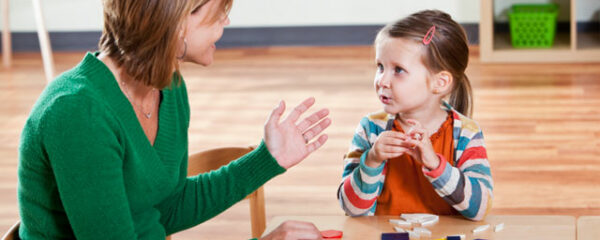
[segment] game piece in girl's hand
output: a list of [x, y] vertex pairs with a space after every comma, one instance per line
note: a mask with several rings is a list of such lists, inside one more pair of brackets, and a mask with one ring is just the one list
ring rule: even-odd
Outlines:
[[421, 134], [417, 133], [415, 134], [411, 133], [414, 131], [414, 127], [412, 125], [407, 132], [407, 135], [411, 136], [411, 138], [416, 139], [414, 140], [420, 141], [422, 138]]
[[[415, 134], [411, 133], [414, 131], [414, 127], [412, 125], [407, 132], [406, 130], [406, 135], [407, 135], [411, 138], [415, 140], [420, 141], [421, 139], [421, 134], [417, 133]], [[410, 149], [415, 149], [416, 147], [416, 145], [415, 145]]]
[[342, 231], [334, 230], [325, 230], [320, 232], [323, 238], [327, 239], [342, 238], [343, 234], [343, 232]]

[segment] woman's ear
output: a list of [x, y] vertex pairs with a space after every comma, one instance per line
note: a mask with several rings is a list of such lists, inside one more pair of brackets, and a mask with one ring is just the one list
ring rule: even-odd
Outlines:
[[182, 23], [179, 31], [179, 37], [180, 39], [184, 39], [185, 37], [186, 30], [185, 32], [186, 25], [184, 21], [183, 25]]
[[434, 75], [434, 79], [433, 79], [431, 88], [433, 93], [436, 94], [442, 94], [444, 95], [450, 91], [451, 91], [451, 87], [453, 83], [453, 77], [451, 73], [447, 71], [442, 71]]
[[182, 20], [179, 27], [179, 36], [182, 40], [183, 39], [185, 38], [187, 33], [188, 23], [189, 19], [185, 18], [187, 19]]

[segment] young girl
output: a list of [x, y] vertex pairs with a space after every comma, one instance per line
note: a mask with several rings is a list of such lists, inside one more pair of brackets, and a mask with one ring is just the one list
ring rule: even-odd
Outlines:
[[[361, 121], [355, 132], [349, 151], [345, 156], [343, 178], [338, 191], [338, 198], [344, 211], [350, 216], [369, 215], [397, 215], [403, 213], [429, 213], [441, 215], [461, 214], [467, 219], [482, 220], [491, 207], [493, 195], [493, 183], [481, 129], [477, 123], [467, 117], [471, 115], [472, 97], [470, 83], [464, 72], [468, 62], [468, 48], [464, 30], [444, 12], [428, 10], [419, 12], [386, 26], [379, 32], [375, 41], [377, 71], [374, 80], [375, 90], [383, 106], [383, 111], [367, 115]], [[449, 103], [444, 100], [449, 96]]]

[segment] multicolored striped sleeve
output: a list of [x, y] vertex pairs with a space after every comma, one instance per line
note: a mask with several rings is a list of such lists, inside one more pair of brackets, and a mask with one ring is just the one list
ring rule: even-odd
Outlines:
[[[461, 131], [468, 131], [465, 135], [461, 134], [457, 141], [456, 154], [458, 161], [455, 168], [444, 159], [440, 159], [446, 164], [441, 164], [440, 168], [430, 171], [424, 170], [426, 176], [432, 184], [436, 192], [448, 203], [452, 206], [466, 218], [475, 221], [483, 220], [491, 208], [493, 196], [493, 182], [491, 174], [490, 165], [488, 160], [482, 132], [475, 122], [467, 122]], [[470, 133], [469, 128], [475, 133]]]
[[350, 148], [344, 159], [344, 169], [342, 177], [342, 181], [338, 189], [338, 199], [344, 211], [350, 216], [374, 215], [376, 206], [376, 201], [381, 192], [385, 178], [385, 162], [377, 168], [372, 168], [365, 165], [365, 160], [372, 145], [378, 134], [386, 130], [379, 124], [377, 124], [367, 117], [364, 117], [355, 131]]

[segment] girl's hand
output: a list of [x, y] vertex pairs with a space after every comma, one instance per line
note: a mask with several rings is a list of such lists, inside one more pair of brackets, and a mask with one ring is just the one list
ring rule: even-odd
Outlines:
[[394, 131], [383, 131], [377, 138], [373, 146], [369, 151], [365, 163], [367, 166], [375, 168], [380, 166], [382, 162], [388, 159], [396, 158], [409, 151], [410, 144], [405, 142], [409, 137], [402, 133]]
[[322, 109], [304, 119], [300, 123], [296, 123], [301, 115], [311, 107], [316, 100], [312, 97], [305, 100], [290, 113], [284, 121], [279, 121], [285, 110], [285, 102], [281, 101], [280, 103], [272, 112], [264, 126], [264, 140], [268, 150], [277, 161], [279, 165], [286, 169], [290, 168], [298, 163], [325, 143], [328, 138], [326, 134], [320, 135], [315, 141], [310, 142], [332, 123], [329, 118], [325, 118], [329, 113], [329, 109]]
[[412, 119], [406, 121], [413, 126], [412, 127], [407, 134], [408, 136], [404, 142], [410, 146], [411, 146], [407, 152], [409, 154], [416, 160], [422, 163], [427, 169], [432, 170], [438, 168], [440, 163], [440, 159], [439, 158], [433, 149], [432, 144], [430, 140], [428, 131], [417, 121]]
[[259, 240], [286, 240], [309, 239], [322, 239], [320, 231], [316, 227], [315, 225], [309, 222], [295, 221], [286, 221], [281, 224], [275, 229], [267, 235]]

